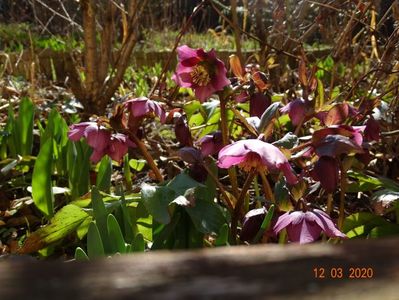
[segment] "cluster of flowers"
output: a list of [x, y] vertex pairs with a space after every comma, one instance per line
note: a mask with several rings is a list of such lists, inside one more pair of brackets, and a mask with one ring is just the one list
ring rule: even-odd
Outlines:
[[[339, 175], [339, 161], [342, 154], [357, 154], [362, 155], [368, 151], [363, 142], [378, 138], [378, 123], [370, 118], [365, 125], [356, 127], [342, 124], [348, 116], [361, 115], [358, 111], [346, 103], [339, 104], [327, 111], [315, 113], [310, 100], [296, 99], [279, 110], [289, 115], [293, 125], [298, 126], [316, 116], [326, 127], [314, 132], [308, 147], [300, 154], [304, 157], [318, 156], [316, 162], [308, 173], [315, 180], [320, 182], [322, 187], [328, 192], [333, 192], [337, 187]], [[225, 66], [216, 56], [215, 51], [206, 52], [202, 49], [192, 49], [187, 46], [182, 46], [177, 49], [178, 53], [178, 65], [172, 79], [180, 86], [192, 89], [201, 103], [217, 92], [223, 91], [226, 87], [230, 87], [232, 97], [238, 102], [250, 101], [250, 116], [260, 118], [272, 100], [265, 91], [268, 87], [264, 75], [255, 64], [242, 68], [238, 57], [231, 57], [230, 64], [235, 77], [229, 80]], [[306, 175], [303, 171], [298, 177], [287, 158], [280, 149], [258, 137], [236, 141], [227, 145], [223, 144], [221, 131], [217, 131], [205, 136], [196, 143], [201, 149], [199, 159], [207, 156], [218, 155], [218, 167], [226, 169], [237, 166], [246, 172], [282, 173], [289, 185], [295, 185]], [[143, 118], [156, 115], [164, 123], [166, 118], [164, 108], [155, 101], [143, 97], [127, 101], [122, 108], [130, 114], [127, 122], [122, 115], [116, 127], [121, 128], [126, 132], [112, 133], [112, 128], [97, 122], [87, 122], [70, 126], [69, 138], [74, 141], [84, 137], [93, 149], [92, 160], [96, 163], [105, 153], [118, 162], [127, 153], [128, 147], [136, 146], [128, 135], [135, 131]], [[344, 234], [339, 231], [329, 215], [318, 209], [302, 207], [302, 209], [279, 214], [273, 224], [272, 231], [276, 234], [286, 228], [290, 242], [308, 243], [317, 240], [322, 232], [331, 237], [345, 238]], [[173, 112], [176, 138], [184, 148], [182, 155], [196, 151], [185, 116], [179, 112]], [[244, 219], [242, 234], [246, 230], [245, 225], [250, 223], [251, 217], [258, 215], [251, 210]]]

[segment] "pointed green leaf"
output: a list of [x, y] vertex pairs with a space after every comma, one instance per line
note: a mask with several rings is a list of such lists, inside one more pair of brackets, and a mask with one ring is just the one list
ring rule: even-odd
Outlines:
[[75, 256], [74, 254], [75, 260], [82, 261], [89, 261], [89, 259], [87, 255], [83, 249], [79, 247], [78, 246], [75, 250]]
[[144, 252], [145, 248], [145, 243], [144, 238], [142, 234], [138, 234], [135, 238], [133, 243], [132, 246], [131, 252]]
[[115, 217], [111, 214], [109, 214], [107, 220], [108, 226], [108, 230], [109, 238], [113, 248], [114, 252], [125, 253], [126, 251], [126, 246], [122, 232], [118, 223]]
[[55, 214], [55, 215], [50, 221], [49, 225], [44, 226], [33, 233], [27, 238], [21, 250], [21, 253], [32, 253], [37, 251], [45, 247], [50, 244], [60, 240], [65, 237], [69, 234], [73, 232], [89, 215], [79, 207], [70, 204], [65, 206]]
[[92, 222], [89, 226], [89, 228], [87, 236], [87, 250], [88, 256], [90, 259], [102, 257], [106, 254], [105, 253], [103, 244], [97, 225], [96, 227], [96, 223]]
[[99, 190], [109, 193], [111, 184], [112, 166], [112, 161], [107, 155], [102, 158], [97, 175], [96, 186], [97, 186]]
[[53, 214], [53, 205], [54, 199], [52, 189], [51, 174], [52, 176], [52, 165], [53, 143], [53, 139], [48, 139], [42, 146], [40, 150], [34, 166], [32, 178], [32, 194], [33, 200], [35, 204], [47, 217], [51, 217]]

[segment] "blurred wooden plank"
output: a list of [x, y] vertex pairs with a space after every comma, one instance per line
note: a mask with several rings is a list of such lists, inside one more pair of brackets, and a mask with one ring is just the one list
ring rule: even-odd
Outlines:
[[[279, 246], [275, 245], [245, 246], [211, 249], [189, 252], [156, 252], [111, 258], [88, 263], [78, 262], [37, 262], [18, 257], [0, 261], [0, 299], [132, 299], [316, 299], [399, 299], [398, 287], [399, 279], [399, 257], [398, 252], [399, 238], [380, 240], [367, 240], [347, 241], [343, 244], [334, 246], [324, 244]], [[373, 277], [369, 279], [349, 279], [349, 270], [356, 267], [373, 269]], [[343, 268], [343, 278], [332, 279], [330, 272], [334, 268]], [[324, 268], [326, 279], [315, 278], [314, 268]]]

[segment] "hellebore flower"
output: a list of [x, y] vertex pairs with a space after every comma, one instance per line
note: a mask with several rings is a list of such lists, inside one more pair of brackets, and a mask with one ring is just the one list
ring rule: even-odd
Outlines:
[[187, 87], [193, 89], [197, 98], [202, 102], [204, 101], [217, 91], [221, 91], [226, 86], [230, 84], [230, 82], [226, 76], [227, 71], [224, 64], [221, 60], [217, 59], [216, 54], [214, 49], [206, 53], [203, 49], [192, 49], [185, 45], [184, 45], [177, 48], [178, 56], [178, 63], [176, 73], [171, 77], [175, 82], [182, 87]]
[[289, 184], [295, 184], [298, 180], [293, 171], [285, 155], [276, 147], [270, 144], [257, 139], [249, 139], [247, 140], [241, 140], [226, 146], [220, 150], [218, 158], [218, 166], [221, 168], [229, 168], [234, 165], [238, 165], [246, 171], [250, 171], [252, 169], [256, 169], [261, 172], [268, 171], [282, 171]]
[[263, 208], [254, 209], [250, 210], [245, 216], [242, 223], [242, 229], [240, 233], [240, 239], [243, 241], [252, 241], [256, 235], [260, 228], [265, 216], [267, 212], [266, 207], [261, 207]]
[[352, 117], [358, 115], [358, 111], [352, 106], [346, 103], [340, 103], [335, 105], [330, 109], [327, 111], [323, 111], [319, 112], [314, 116], [317, 118], [325, 125], [327, 126], [336, 125], [342, 124], [348, 117]]
[[201, 151], [203, 156], [213, 155], [217, 153], [223, 148], [222, 133], [218, 131], [211, 134], [206, 135], [202, 138], [200, 139], [198, 143], [201, 147]]
[[377, 121], [372, 117], [370, 117], [366, 123], [365, 126], [364, 133], [364, 137], [366, 141], [379, 141], [381, 137], [380, 138], [380, 133], [381, 131], [379, 122]]
[[131, 121], [131, 117], [138, 118], [142, 118], [156, 115], [155, 116], [159, 117], [160, 121], [164, 123], [166, 119], [166, 115], [165, 111], [161, 105], [157, 102], [149, 99], [145, 97], [136, 98], [126, 101], [124, 104], [127, 109], [130, 113], [129, 124]]
[[191, 133], [188, 125], [187, 120], [185, 115], [179, 115], [175, 120], [175, 125], [174, 129], [176, 138], [182, 146], [188, 146], [186, 147], [192, 146], [193, 143]]
[[306, 121], [312, 118], [313, 114], [313, 109], [310, 102], [301, 98], [299, 98], [292, 101], [280, 109], [280, 112], [284, 114], [288, 113], [289, 116], [293, 125], [295, 126], [299, 125], [302, 121]]
[[180, 149], [179, 149], [178, 153], [182, 160], [190, 164], [199, 164], [201, 163], [203, 158], [201, 153], [198, 149], [191, 147], [184, 147]]
[[315, 164], [312, 174], [313, 179], [320, 182], [321, 186], [329, 193], [333, 193], [336, 189], [338, 184], [339, 178], [339, 166], [337, 160], [334, 158], [326, 156], [322, 156]]
[[265, 111], [271, 104], [271, 99], [269, 95], [261, 93], [256, 93], [251, 96], [250, 101], [250, 115], [251, 117], [256, 116], [260, 118]]
[[86, 139], [87, 143], [93, 150], [90, 160], [96, 163], [101, 160], [102, 157], [107, 154], [115, 161], [121, 161], [122, 157], [127, 153], [129, 147], [135, 147], [136, 145], [128, 139], [128, 137], [122, 134], [112, 134], [104, 127], [99, 125], [95, 122], [82, 122], [84, 123], [74, 124], [70, 126], [70, 130], [68, 133], [68, 138], [73, 141], [79, 141], [83, 137]]
[[68, 133], [68, 138], [73, 141], [79, 141], [82, 137], [86, 138], [88, 145], [93, 148], [93, 152], [90, 158], [93, 162], [98, 162], [105, 154], [111, 134], [105, 127], [99, 125], [95, 122], [82, 122], [84, 123], [74, 124], [70, 126], [70, 130]]
[[357, 128], [345, 125], [340, 125], [338, 126], [332, 126], [314, 132], [312, 136], [312, 146], [314, 147], [315, 151], [318, 156], [325, 156], [336, 157], [341, 154], [356, 153], [363, 153], [364, 151], [361, 147], [363, 143], [363, 139], [362, 132], [364, 130], [364, 126], [359, 127]]
[[277, 234], [286, 227], [289, 241], [294, 242], [298, 242], [301, 244], [310, 243], [318, 239], [323, 231], [328, 237], [336, 238], [337, 237], [346, 238], [346, 235], [339, 231], [329, 216], [324, 212], [315, 208], [313, 211], [305, 211], [307, 212], [300, 211], [288, 212], [280, 216], [273, 228], [274, 233]]
[[131, 142], [127, 136], [123, 134], [118, 133], [116, 134], [111, 135], [106, 153], [115, 161], [116, 161], [120, 162], [125, 154], [128, 152], [128, 147], [135, 147], [136, 145], [132, 142]]

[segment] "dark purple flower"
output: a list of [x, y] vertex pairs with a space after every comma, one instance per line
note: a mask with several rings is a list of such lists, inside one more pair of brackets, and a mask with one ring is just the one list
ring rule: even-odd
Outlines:
[[302, 122], [309, 120], [313, 115], [313, 109], [311, 105], [311, 102], [303, 99], [299, 98], [292, 101], [280, 109], [280, 112], [284, 114], [288, 113], [289, 116], [293, 125], [296, 126], [300, 124]]
[[312, 174], [313, 179], [320, 182], [321, 186], [329, 193], [333, 193], [336, 189], [338, 184], [339, 178], [339, 165], [336, 159], [331, 157], [326, 156], [322, 156], [315, 164]]
[[277, 234], [286, 227], [289, 241], [294, 242], [298, 242], [302, 244], [306, 243], [310, 243], [318, 239], [323, 231], [328, 237], [337, 238], [337, 237], [346, 238], [346, 235], [339, 231], [329, 216], [321, 210], [315, 209], [312, 211], [305, 211], [307, 212], [300, 211], [288, 212], [280, 216], [273, 228], [273, 231]]
[[201, 164], [202, 160], [202, 156], [201, 152], [197, 149], [192, 147], [184, 147], [180, 149], [179, 149], [178, 153], [182, 160], [190, 164]]
[[126, 101], [124, 104], [127, 109], [130, 113], [131, 117], [138, 118], [150, 117], [155, 116], [159, 117], [160, 121], [164, 123], [166, 119], [166, 115], [165, 111], [161, 105], [157, 102], [149, 99], [145, 97], [136, 98]]
[[176, 138], [182, 146], [192, 147], [193, 143], [191, 134], [187, 121], [186, 117], [187, 116], [179, 114], [181, 115], [175, 118], [175, 120], [174, 129]]
[[222, 133], [219, 131], [206, 135], [199, 140], [198, 144], [200, 145], [202, 154], [204, 156], [213, 155], [217, 153], [223, 148]]
[[266, 207], [261, 207], [263, 208], [254, 209], [250, 210], [245, 216], [243, 220], [242, 231], [241, 229], [240, 235], [240, 239], [243, 241], [252, 241], [256, 235], [260, 228], [265, 216], [267, 212]]
[[223, 62], [217, 58], [214, 50], [207, 52], [200, 48], [198, 49], [192, 49], [185, 45], [184, 45], [177, 48], [178, 56], [178, 63], [176, 72], [172, 78], [176, 83], [182, 87], [187, 87], [193, 89], [197, 98], [202, 102], [204, 101], [217, 91], [221, 91], [226, 86], [230, 84], [230, 82], [226, 76], [227, 71]]
[[240, 94], [239, 94], [235, 97], [235, 101], [239, 103], [243, 103], [247, 101], [249, 98], [249, 96], [247, 92], [245, 91], [241, 91]]
[[238, 165], [246, 171], [250, 171], [252, 168], [262, 172], [269, 171], [282, 171], [284, 174], [289, 184], [295, 184], [298, 180], [284, 154], [276, 147], [270, 144], [257, 139], [249, 139], [247, 140], [241, 140], [226, 146], [220, 150], [218, 158], [218, 166], [221, 168], [229, 168], [234, 165]]
[[380, 134], [381, 131], [379, 122], [377, 121], [372, 117], [370, 117], [367, 121], [365, 126], [366, 126], [364, 130], [364, 137], [366, 141], [379, 141], [381, 137]]
[[312, 145], [315, 151], [318, 156], [325, 156], [336, 157], [342, 154], [357, 153], [362, 153], [363, 151], [362, 147], [363, 141], [362, 131], [364, 130], [364, 126], [358, 127], [354, 127], [346, 125], [335, 125], [314, 132], [312, 136]]
[[256, 116], [260, 118], [264, 112], [271, 104], [271, 99], [269, 95], [261, 93], [256, 93], [251, 96], [250, 101], [250, 116]]

